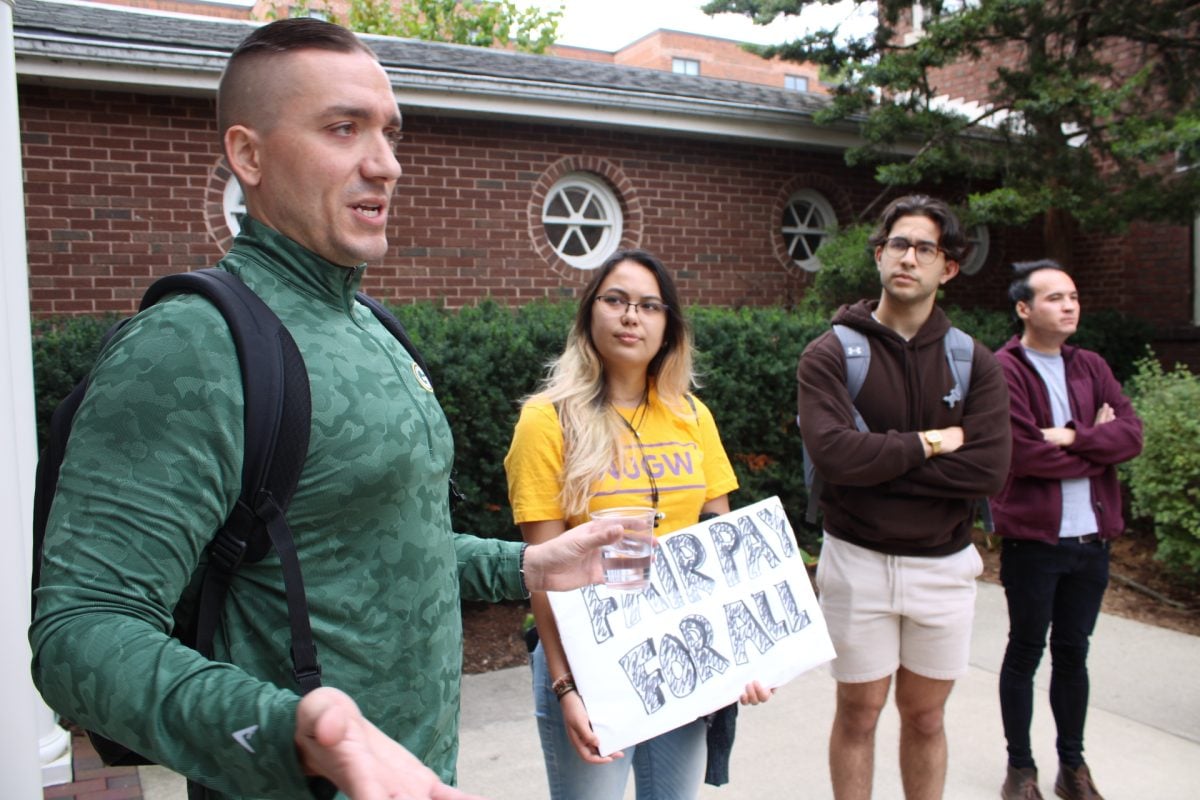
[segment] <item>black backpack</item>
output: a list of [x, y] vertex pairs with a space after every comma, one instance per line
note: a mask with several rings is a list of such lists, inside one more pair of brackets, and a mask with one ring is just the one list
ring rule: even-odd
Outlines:
[[[198, 293], [214, 304], [228, 324], [236, 346], [244, 392], [245, 446], [241, 495], [233, 511], [207, 547], [208, 557], [192, 618], [177, 621], [173, 636], [209, 658], [228, 586], [241, 564], [261, 561], [273, 548], [278, 552], [283, 573], [290, 626], [293, 675], [301, 695], [321, 686], [321, 672], [312, 635], [300, 565], [286, 516], [308, 449], [311, 418], [311, 398], [305, 363], [291, 335], [272, 310], [241, 279], [223, 270], [208, 269], [170, 275], [156, 281], [141, 298], [142, 311], [170, 293]], [[45, 531], [74, 417], [89, 385], [85, 377], [56, 408], [37, 467], [34, 506], [33, 588], [39, 586]], [[428, 369], [397, 318], [380, 303], [359, 292], [356, 300], [368, 307], [428, 375]], [[105, 764], [124, 766], [153, 763], [125, 747], [89, 730], [88, 735]], [[117, 323], [104, 335], [105, 344], [129, 319]]]

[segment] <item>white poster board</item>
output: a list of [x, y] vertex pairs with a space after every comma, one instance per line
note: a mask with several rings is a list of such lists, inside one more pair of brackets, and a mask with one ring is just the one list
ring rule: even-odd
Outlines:
[[735, 702], [753, 679], [773, 689], [836, 656], [790, 525], [777, 496], [659, 538], [650, 585], [640, 592], [611, 591], [601, 584], [573, 591], [548, 593], [576, 685], [584, 700], [603, 756], [656, 736]]

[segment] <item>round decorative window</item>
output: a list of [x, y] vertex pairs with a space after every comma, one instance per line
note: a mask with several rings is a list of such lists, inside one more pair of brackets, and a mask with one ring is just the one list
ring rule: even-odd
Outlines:
[[781, 230], [789, 255], [795, 265], [809, 272], [816, 272], [822, 266], [816, 252], [836, 225], [837, 219], [831, 204], [819, 193], [810, 189], [802, 189], [791, 196], [783, 210]]
[[242, 218], [247, 214], [244, 193], [237, 178], [231, 175], [228, 180], [223, 196], [223, 209], [225, 222], [231, 234], [235, 237], [240, 233]]
[[967, 239], [971, 246], [970, 252], [960, 264], [960, 271], [967, 275], [974, 275], [981, 270], [988, 257], [990, 246], [990, 236], [987, 226], [982, 224], [978, 224], [971, 227], [967, 232]]
[[572, 266], [581, 269], [593, 269], [601, 265], [607, 257], [616, 251], [622, 235], [622, 216], [620, 202], [608, 184], [592, 174], [575, 172], [565, 176], [555, 183], [547, 193], [542, 211], [542, 221], [547, 239], [557, 255]]

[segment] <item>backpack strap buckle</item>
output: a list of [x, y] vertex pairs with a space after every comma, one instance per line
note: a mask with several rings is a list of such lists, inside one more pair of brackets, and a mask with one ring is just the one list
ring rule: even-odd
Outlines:
[[291, 653], [294, 666], [292, 672], [302, 695], [306, 694], [322, 685], [321, 680], [322, 670], [316, 658], [315, 649], [311, 649], [303, 655], [299, 655], [293, 646]]
[[229, 519], [213, 538], [209, 548], [209, 562], [222, 572], [230, 575], [236, 572], [245, 558], [248, 548], [248, 541], [234, 532], [247, 530], [247, 526], [237, 524], [236, 517], [253, 514], [240, 500]]

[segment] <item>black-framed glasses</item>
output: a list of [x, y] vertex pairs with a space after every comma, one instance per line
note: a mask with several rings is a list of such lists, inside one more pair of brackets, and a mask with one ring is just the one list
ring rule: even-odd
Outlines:
[[630, 301], [618, 295], [607, 294], [598, 295], [595, 299], [601, 309], [606, 313], [613, 316], [623, 315], [627, 309], [636, 309], [639, 315], [650, 317], [658, 316], [667, 312], [669, 308], [666, 304], [655, 300]]
[[884, 245], [884, 249], [887, 254], [898, 259], [904, 257], [910, 248], [914, 249], [915, 258], [918, 263], [926, 266], [932, 264], [936, 259], [939, 253], [944, 251], [941, 247], [932, 242], [924, 241], [913, 242], [905, 237], [897, 236], [888, 239]]

